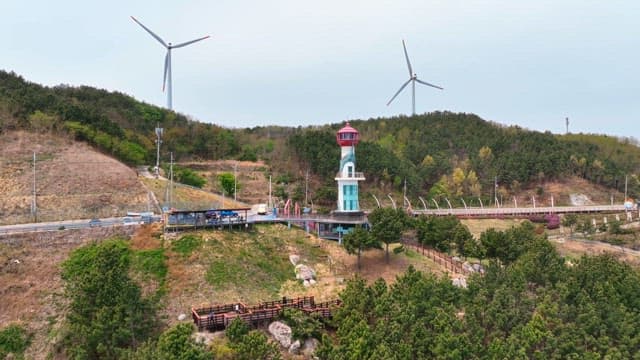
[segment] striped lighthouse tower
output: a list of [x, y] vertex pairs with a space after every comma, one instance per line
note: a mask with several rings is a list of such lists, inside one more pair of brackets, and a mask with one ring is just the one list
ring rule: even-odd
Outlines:
[[358, 197], [358, 181], [366, 180], [362, 172], [356, 172], [356, 168], [355, 147], [359, 141], [359, 132], [348, 123], [337, 132], [336, 139], [341, 148], [341, 153], [340, 168], [335, 178], [338, 185], [338, 191], [337, 212], [356, 213], [360, 212]]

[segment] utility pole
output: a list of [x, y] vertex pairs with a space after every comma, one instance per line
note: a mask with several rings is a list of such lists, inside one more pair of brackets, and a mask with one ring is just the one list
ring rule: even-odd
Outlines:
[[498, 184], [497, 183], [497, 177], [498, 176], [494, 177], [494, 205], [498, 206], [497, 195]]
[[169, 206], [172, 207], [173, 192], [174, 188], [173, 179], [173, 160], [174, 162], [173, 156], [173, 152], [171, 152], [170, 155], [170, 182], [169, 201]]
[[162, 142], [161, 138], [163, 134], [163, 128], [159, 128], [159, 123], [157, 123], [157, 127], [155, 128], [155, 132], [157, 136], [156, 142], [157, 144], [157, 154], [155, 170], [155, 178], [158, 179], [159, 175], [159, 166], [160, 150], [160, 146]]
[[305, 183], [305, 206], [307, 205], [308, 201], [308, 184], [309, 174], [309, 170], [308, 168], [306, 172]]
[[37, 202], [36, 181], [36, 154], [34, 150], [33, 155], [33, 195], [31, 207], [32, 217], [33, 215], [34, 222], [37, 222]]
[[[237, 165], [237, 160], [234, 165], [234, 202], [237, 202]], [[235, 203], [234, 206], [236, 206]]]
[[628, 182], [628, 175], [625, 175], [625, 192], [624, 201], [626, 201], [627, 197], [627, 192], [628, 186], [627, 188]]
[[272, 207], [272, 191], [271, 174], [269, 177], [269, 191], [268, 206], [270, 210]]
[[565, 118], [566, 126], [566, 134], [570, 133], [569, 132], [569, 118], [567, 117]]

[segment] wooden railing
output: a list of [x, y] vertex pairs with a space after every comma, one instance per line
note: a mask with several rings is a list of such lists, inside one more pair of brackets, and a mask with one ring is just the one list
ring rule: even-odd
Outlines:
[[296, 308], [308, 314], [316, 313], [323, 317], [328, 318], [332, 316], [332, 311], [341, 305], [341, 300], [335, 300], [319, 303], [315, 303], [314, 297], [301, 297], [293, 299], [285, 298], [280, 300], [263, 302], [257, 305], [248, 306], [241, 302], [230, 304], [207, 306], [196, 308], [192, 307], [192, 318], [199, 330], [208, 329], [222, 330], [226, 328], [235, 318], [239, 318], [252, 326], [257, 326], [274, 320], [281, 316], [283, 310], [287, 308]]

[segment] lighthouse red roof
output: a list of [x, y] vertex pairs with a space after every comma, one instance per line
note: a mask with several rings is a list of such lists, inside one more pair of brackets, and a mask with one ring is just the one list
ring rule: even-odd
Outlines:
[[359, 141], [359, 135], [358, 131], [354, 128], [347, 122], [345, 126], [337, 132], [336, 137], [337, 141], [340, 146], [356, 146]]

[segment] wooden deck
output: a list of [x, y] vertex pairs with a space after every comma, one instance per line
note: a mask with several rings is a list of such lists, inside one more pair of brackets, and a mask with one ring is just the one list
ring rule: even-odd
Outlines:
[[283, 309], [290, 308], [296, 308], [308, 314], [316, 313], [325, 318], [331, 318], [333, 310], [341, 305], [341, 300], [336, 300], [319, 303], [315, 302], [314, 297], [304, 297], [289, 299], [286, 297], [280, 300], [264, 302], [257, 305], [249, 306], [241, 302], [229, 304], [207, 306], [196, 308], [192, 307], [192, 318], [199, 331], [206, 329], [211, 330], [223, 330], [236, 318], [240, 318], [251, 326], [255, 327], [275, 320], [281, 316]]

